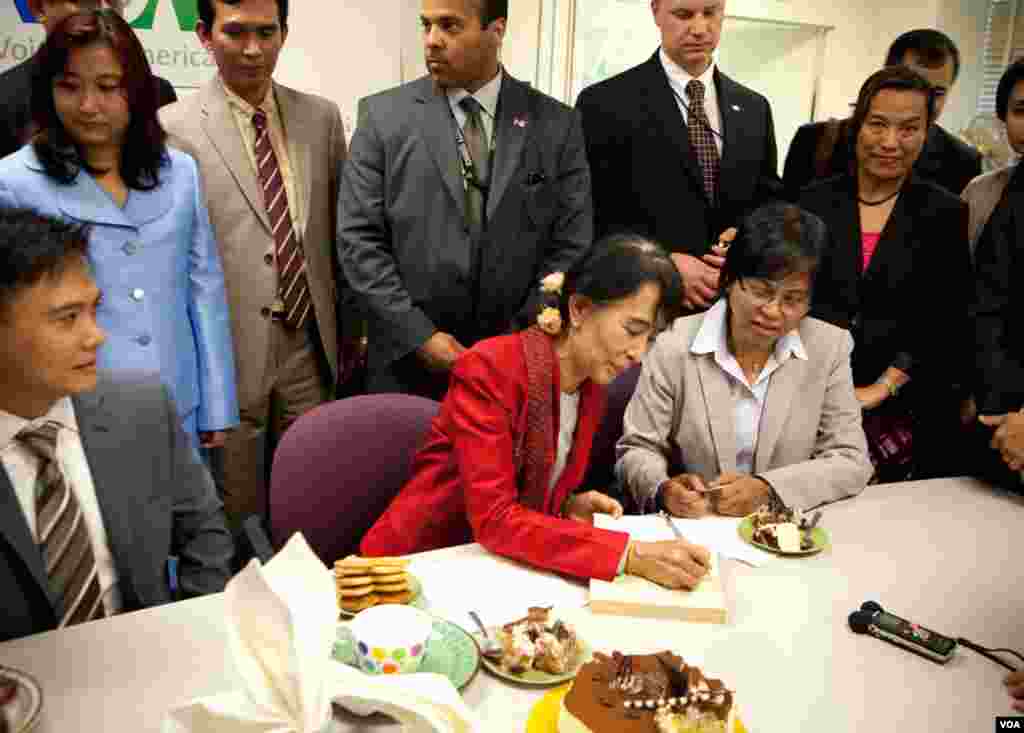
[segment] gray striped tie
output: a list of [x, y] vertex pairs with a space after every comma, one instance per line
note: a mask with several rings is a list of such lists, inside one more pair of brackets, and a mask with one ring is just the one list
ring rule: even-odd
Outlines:
[[37, 428], [22, 430], [16, 438], [39, 458], [40, 464], [35, 486], [37, 521], [37, 540], [45, 565], [51, 591], [60, 604], [58, 610], [59, 628], [102, 617], [105, 613], [95, 559], [88, 531], [79, 502], [61, 472], [56, 459], [56, 444], [59, 425], [50, 421]]

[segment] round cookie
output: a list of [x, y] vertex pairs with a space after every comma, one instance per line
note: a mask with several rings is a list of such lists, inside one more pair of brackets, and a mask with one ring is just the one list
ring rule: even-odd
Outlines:
[[374, 586], [370, 585], [362, 585], [364, 586], [352, 587], [340, 587], [337, 589], [340, 596], [344, 598], [354, 598], [366, 596], [372, 594], [374, 591]]
[[357, 598], [344, 598], [340, 599], [340, 607], [344, 610], [353, 613], [364, 610], [376, 605], [380, 602], [378, 597], [374, 594], [370, 594]]
[[412, 601], [414, 596], [412, 592], [407, 590], [396, 593], [377, 593], [375, 594], [380, 604], [406, 604]]
[[371, 586], [374, 584], [374, 580], [369, 576], [342, 576], [335, 579], [339, 587], [354, 587]]
[[404, 572], [394, 572], [396, 573], [380, 574], [376, 574], [369, 576], [375, 584], [386, 583], [408, 582], [408, 573]]
[[408, 580], [391, 583], [380, 583], [374, 582], [373, 587], [376, 592], [381, 593], [397, 593], [403, 591], [409, 590], [409, 585]]

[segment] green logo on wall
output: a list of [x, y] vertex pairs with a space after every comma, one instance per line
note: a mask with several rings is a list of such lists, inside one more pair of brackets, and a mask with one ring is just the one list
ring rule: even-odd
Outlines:
[[[170, 0], [174, 8], [180, 30], [186, 32], [193, 31], [198, 17], [195, 0]], [[146, 6], [135, 18], [131, 23], [132, 27], [138, 29], [152, 30], [157, 10], [160, 0], [145, 0]]]
[[[126, 18], [130, 20], [130, 25], [137, 29], [152, 30], [158, 6], [162, 0], [130, 0], [126, 5]], [[193, 31], [198, 17], [195, 0], [170, 0], [173, 6], [180, 30], [184, 32], [189, 32]], [[15, 0], [15, 5], [24, 23], [29, 23], [37, 22], [28, 6], [27, 0]], [[141, 11], [133, 15], [133, 9], [132, 5], [137, 2], [144, 2], [145, 6]]]

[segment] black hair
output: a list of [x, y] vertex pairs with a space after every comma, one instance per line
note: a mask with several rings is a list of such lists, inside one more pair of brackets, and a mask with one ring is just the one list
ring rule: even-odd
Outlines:
[[508, 0], [477, 0], [480, 7], [482, 26], [486, 28], [495, 20], [508, 17]]
[[[200, 19], [208, 30], [212, 30], [215, 19], [215, 10], [214, 6], [216, 2], [220, 2], [226, 5], [234, 6], [242, 4], [246, 0], [197, 0], [197, 13]], [[279, 24], [282, 32], [288, 29], [289, 0], [276, 0], [277, 4]]]
[[82, 151], [62, 124], [54, 103], [54, 81], [65, 72], [72, 50], [103, 43], [110, 48], [121, 64], [123, 93], [130, 107], [130, 119], [122, 146], [120, 173], [127, 187], [138, 190], [151, 190], [159, 185], [159, 169], [167, 161], [166, 134], [158, 121], [158, 86], [150, 68], [144, 48], [126, 21], [113, 10], [104, 9], [69, 15], [48, 36], [33, 59], [31, 106], [34, 125], [38, 131], [33, 138], [33, 147], [47, 174], [61, 183], [71, 184], [82, 168], [94, 175], [104, 173], [89, 166]]
[[88, 256], [89, 228], [84, 225], [40, 214], [32, 210], [0, 207], [0, 306], [5, 308], [19, 292], [34, 285], [46, 277], [59, 276], [68, 266]]
[[941, 67], [948, 59], [952, 58], [953, 64], [953, 77], [954, 83], [958, 77], [960, 69], [960, 53], [954, 42], [946, 35], [938, 30], [930, 29], [916, 29], [900, 35], [890, 46], [885, 62], [886, 66], [903, 65], [907, 52], [912, 52], [918, 56], [922, 66], [931, 69]]
[[728, 250], [720, 277], [720, 288], [723, 292], [734, 283], [745, 278], [782, 279], [796, 272], [809, 272], [812, 282], [826, 246], [827, 232], [825, 224], [819, 217], [792, 204], [772, 203], [758, 208], [740, 221], [735, 237]]
[[620, 233], [606, 236], [599, 240], [566, 272], [560, 295], [546, 294], [540, 307], [554, 307], [558, 309], [564, 326], [570, 324], [569, 301], [572, 295], [584, 296], [599, 307], [634, 295], [645, 283], [653, 283], [659, 286], [660, 292], [657, 320], [659, 324], [669, 322], [679, 314], [682, 301], [682, 281], [675, 265], [664, 248], [643, 236], [630, 233]]
[[1006, 123], [1008, 114], [1009, 102], [1012, 91], [1018, 82], [1024, 81], [1024, 55], [1008, 66], [999, 80], [996, 92], [996, 113], [999, 119]]
[[860, 89], [854, 111], [847, 129], [847, 144], [849, 148], [851, 168], [856, 166], [856, 146], [857, 140], [875, 97], [883, 90], [889, 89], [921, 92], [926, 98], [926, 125], [930, 125], [935, 116], [935, 93], [926, 79], [909, 67], [899, 65], [886, 67], [870, 75]]

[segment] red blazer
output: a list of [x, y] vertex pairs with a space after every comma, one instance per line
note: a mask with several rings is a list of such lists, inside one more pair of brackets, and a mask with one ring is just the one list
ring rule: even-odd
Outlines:
[[[545, 499], [545, 512], [534, 511], [519, 502], [520, 489], [513, 460], [513, 448], [527, 428], [527, 368], [520, 336], [515, 334], [484, 340], [460, 356], [453, 370], [448, 393], [414, 462], [411, 479], [363, 539], [360, 550], [365, 556], [401, 555], [476, 541], [493, 553], [566, 575], [613, 580], [629, 539], [628, 534], [595, 528], [588, 524], [556, 516], [563, 501], [581, 482], [588, 463], [592, 441], [605, 407], [605, 389], [587, 380], [581, 387], [577, 428], [565, 471]], [[558, 433], [558, 375], [554, 374], [555, 437]], [[553, 453], [546, 458], [554, 463]]]

